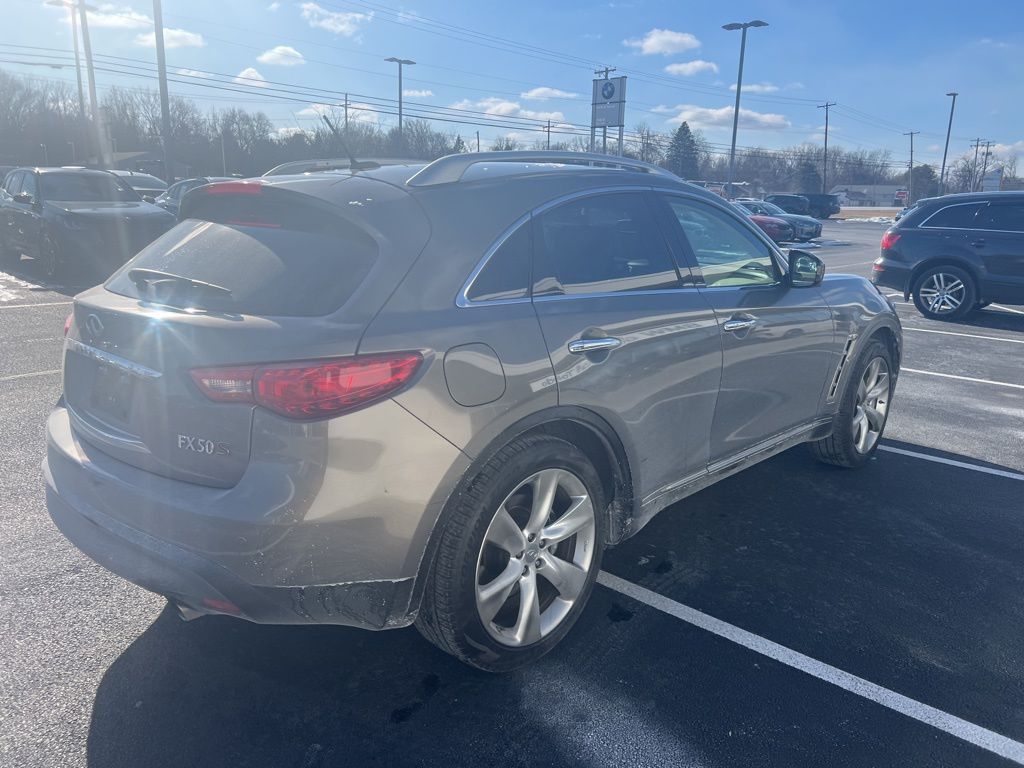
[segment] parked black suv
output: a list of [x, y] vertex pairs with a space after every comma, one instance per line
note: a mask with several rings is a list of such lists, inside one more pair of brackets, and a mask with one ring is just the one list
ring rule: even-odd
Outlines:
[[1024, 192], [986, 192], [948, 195], [918, 201], [881, 239], [881, 254], [873, 266], [872, 280], [875, 284], [902, 290], [906, 299], [912, 295], [918, 310], [928, 318], [955, 320], [990, 302], [1024, 303]]
[[173, 215], [143, 200], [135, 190], [117, 176], [105, 171], [62, 168], [17, 168], [6, 175], [4, 187], [9, 196], [0, 200], [0, 262], [14, 264], [25, 254], [39, 261], [46, 277], [55, 278], [69, 266], [86, 267], [93, 273], [105, 277], [176, 223]]
[[828, 219], [831, 215], [839, 213], [841, 209], [839, 203], [838, 195], [828, 194], [800, 193], [799, 196], [807, 198], [809, 206], [809, 215], [821, 219]]
[[787, 213], [799, 215], [810, 215], [810, 204], [808, 198], [802, 195], [782, 194], [773, 194], [765, 197], [764, 201], [771, 203], [779, 207]]

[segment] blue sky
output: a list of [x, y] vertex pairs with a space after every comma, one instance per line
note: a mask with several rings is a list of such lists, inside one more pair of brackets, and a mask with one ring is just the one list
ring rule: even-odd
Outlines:
[[[173, 93], [192, 96], [204, 107], [244, 106], [265, 111], [283, 132], [315, 125], [317, 105], [332, 99], [298, 95], [293, 103], [273, 98], [298, 87], [352, 93], [353, 105], [397, 97], [396, 66], [382, 60], [395, 55], [418, 62], [406, 70], [405, 87], [408, 102], [463, 110], [462, 119], [520, 118], [520, 137], [528, 141], [543, 135], [524, 130], [550, 118], [556, 125], [588, 123], [591, 70], [596, 62], [616, 67], [629, 76], [627, 127], [644, 120], [657, 131], [670, 131], [684, 118], [717, 147], [728, 144], [740, 34], [721, 30], [722, 23], [762, 18], [771, 26], [749, 32], [739, 145], [777, 147], [821, 140], [824, 99], [837, 102], [830, 119], [830, 143], [851, 148], [891, 149], [894, 161], [907, 161], [909, 129], [918, 130], [915, 160], [939, 162], [949, 109], [948, 90], [959, 90], [950, 155], [963, 154], [975, 136], [999, 142], [997, 149], [1024, 153], [1024, 102], [1021, 98], [1022, 13], [1006, 0], [932, 1], [923, 13], [919, 2], [793, 0], [709, 2], [690, 0], [635, 0], [492, 3], [430, 0], [298, 0], [163, 0], [170, 71], [193, 84], [171, 84]], [[150, 0], [93, 1], [99, 9], [90, 17], [94, 53], [153, 63]], [[37, 0], [4, 0], [15, 20], [0, 31], [0, 43], [69, 49], [71, 37], [64, 10]], [[229, 93], [194, 84], [213, 81], [204, 72], [242, 75], [245, 93]], [[3, 67], [42, 77], [72, 80], [74, 71], [0, 63]], [[100, 71], [98, 85], [156, 86], [145, 79]], [[352, 111], [351, 116], [391, 124], [393, 115]], [[437, 123], [471, 139], [478, 126]], [[482, 127], [484, 143], [508, 129]], [[10, 59], [14, 50], [6, 46], [0, 57]]]

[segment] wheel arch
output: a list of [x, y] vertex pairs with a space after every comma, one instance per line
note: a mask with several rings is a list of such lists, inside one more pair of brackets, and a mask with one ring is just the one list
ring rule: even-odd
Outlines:
[[632, 464], [626, 447], [614, 428], [598, 414], [587, 409], [573, 406], [555, 406], [530, 415], [507, 428], [491, 439], [479, 450], [449, 496], [429, 535], [414, 583], [410, 609], [414, 613], [418, 611], [428, 574], [436, 556], [441, 538], [463, 489], [498, 451], [513, 440], [531, 435], [546, 434], [563, 439], [579, 447], [593, 463], [601, 479], [607, 501], [607, 544], [617, 544], [629, 535], [634, 511], [634, 493]]
[[982, 285], [982, 279], [979, 266], [965, 259], [960, 259], [949, 256], [935, 256], [924, 260], [915, 265], [906, 284], [904, 291], [904, 301], [909, 300], [916, 282], [924, 272], [935, 267], [947, 266], [964, 270], [971, 276], [975, 283], [975, 289], [981, 299], [980, 293]]

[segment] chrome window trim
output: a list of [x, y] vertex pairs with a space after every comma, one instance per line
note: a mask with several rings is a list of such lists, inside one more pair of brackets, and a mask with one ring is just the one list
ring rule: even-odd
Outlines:
[[125, 372], [142, 378], [153, 379], [160, 378], [162, 373], [130, 360], [107, 351], [90, 346], [72, 338], [66, 338], [65, 343], [66, 349], [119, 369]]
[[539, 302], [566, 301], [564, 300], [622, 297], [652, 295], [675, 294], [689, 290], [697, 290], [695, 285], [691, 284], [674, 288], [652, 289], [644, 289], [629, 291], [620, 291], [598, 292], [566, 294], [546, 294], [533, 297], [532, 301]]
[[[637, 192], [654, 191], [654, 186], [630, 184], [591, 188], [568, 193], [548, 201], [533, 209], [519, 218], [503, 232], [487, 250], [470, 274], [456, 298], [455, 305], [461, 308], [528, 303], [545, 297], [526, 297], [511, 299], [494, 299], [473, 301], [467, 297], [473, 283], [485, 267], [490, 259], [511, 235], [537, 215], [557, 206], [574, 200], [598, 195], [623, 192]], [[628, 291], [590, 294], [552, 295], [556, 298], [581, 297], [591, 297], [603, 295], [638, 295], [643, 291]], [[682, 286], [674, 289], [657, 289], [670, 291], [681, 290], [691, 286]]]
[[979, 206], [979, 213], [981, 208], [988, 205], [990, 201], [970, 201], [968, 202], [952, 203], [943, 206], [931, 214], [923, 221], [917, 225], [918, 228], [943, 229], [951, 229], [965, 231], [973, 231], [975, 228], [965, 227], [926, 226], [930, 220], [942, 212], [953, 207], [975, 206]]

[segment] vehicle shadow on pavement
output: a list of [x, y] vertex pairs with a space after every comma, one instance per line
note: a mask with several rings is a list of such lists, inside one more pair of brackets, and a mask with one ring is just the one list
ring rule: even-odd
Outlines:
[[105, 282], [106, 276], [97, 274], [83, 268], [73, 270], [59, 280], [52, 281], [43, 274], [42, 270], [34, 259], [28, 259], [22, 258], [17, 264], [4, 266], [3, 273], [30, 285], [18, 287], [30, 294], [54, 292], [68, 297], [72, 297], [92, 286]]

